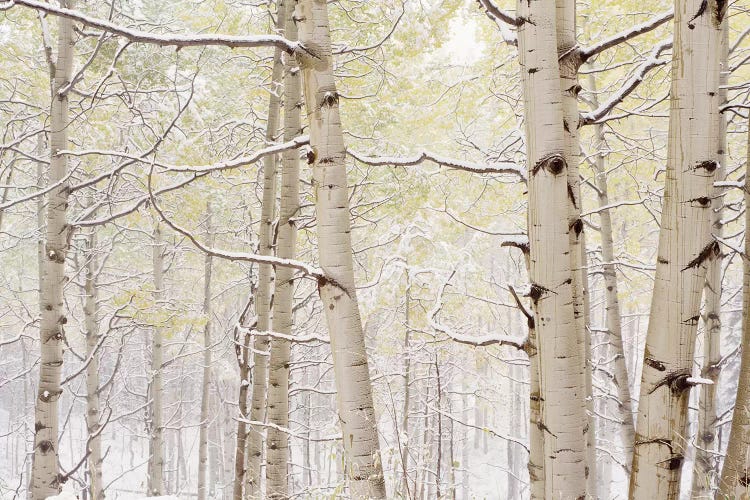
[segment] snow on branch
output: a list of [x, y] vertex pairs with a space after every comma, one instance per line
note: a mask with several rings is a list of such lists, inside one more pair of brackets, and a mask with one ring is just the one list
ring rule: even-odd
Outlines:
[[303, 48], [300, 43], [290, 41], [281, 36], [269, 35], [240, 36], [216, 34], [200, 34], [178, 35], [152, 33], [121, 26], [103, 19], [88, 16], [76, 10], [58, 7], [36, 0], [13, 0], [0, 3], [0, 10], [7, 10], [15, 5], [19, 5], [60, 17], [68, 18], [91, 28], [99, 29], [125, 38], [132, 42], [154, 44], [160, 46], [174, 46], [178, 48], [194, 46], [223, 46], [231, 48], [246, 48], [275, 47], [290, 53], [296, 53]]
[[290, 268], [299, 271], [305, 275], [315, 278], [318, 281], [330, 281], [321, 269], [301, 261], [243, 252], [235, 252], [213, 248], [203, 244], [187, 230], [181, 227], [169, 219], [158, 204], [157, 200], [152, 189], [152, 177], [153, 169], [149, 172], [148, 181], [149, 199], [159, 216], [170, 228], [186, 237], [200, 250], [210, 256], [232, 261], [243, 261]]
[[608, 114], [627, 97], [640, 85], [647, 74], [653, 69], [664, 65], [669, 62], [658, 58], [662, 52], [672, 47], [672, 40], [662, 42], [655, 47], [649, 56], [640, 66], [634, 75], [629, 78], [618, 91], [613, 94], [606, 102], [602, 104], [596, 109], [586, 113], [581, 113], [581, 120], [583, 125], [595, 123], [603, 118]]
[[527, 339], [516, 336], [504, 335], [469, 335], [460, 333], [441, 323], [437, 318], [443, 306], [443, 297], [445, 290], [449, 285], [452, 278], [456, 273], [455, 268], [440, 288], [437, 295], [434, 308], [429, 312], [429, 325], [436, 331], [444, 334], [452, 340], [459, 343], [469, 345], [476, 347], [484, 347], [492, 345], [504, 345], [511, 346], [520, 350], [525, 350]]
[[674, 11], [670, 10], [659, 15], [643, 23], [634, 26], [609, 38], [589, 47], [581, 49], [580, 56], [584, 62], [590, 58], [600, 53], [638, 36], [649, 32], [657, 28], [667, 22], [673, 19], [674, 15]]
[[484, 8], [488, 16], [489, 17], [494, 20], [503, 22], [512, 26], [519, 26], [520, 22], [519, 19], [508, 13], [507, 13], [496, 6], [493, 0], [478, 0], [479, 4]]
[[373, 166], [382, 166], [386, 165], [401, 166], [414, 166], [424, 162], [429, 161], [443, 167], [480, 174], [507, 174], [519, 177], [521, 180], [526, 181], [525, 171], [512, 162], [492, 164], [487, 164], [475, 163], [462, 160], [449, 158], [425, 151], [409, 156], [379, 156], [375, 157], [348, 150], [347, 153], [356, 160], [362, 163]]
[[142, 154], [133, 154], [117, 151], [92, 149], [75, 151], [69, 150], [60, 150], [55, 156], [64, 155], [80, 157], [93, 155], [117, 157], [137, 162], [151, 164], [171, 172], [182, 172], [201, 173], [238, 168], [256, 163], [264, 157], [300, 147], [309, 144], [309, 135], [303, 135], [282, 143], [278, 143], [259, 150], [250, 155], [212, 164], [194, 166], [182, 165], [171, 165], [149, 160]]
[[601, 206], [586, 212], [580, 214], [581, 217], [586, 217], [590, 215], [607, 211], [611, 209], [616, 208], [623, 206], [634, 206], [641, 205], [646, 201], [642, 199], [637, 200], [632, 200], [616, 202], [611, 203], [607, 205]]

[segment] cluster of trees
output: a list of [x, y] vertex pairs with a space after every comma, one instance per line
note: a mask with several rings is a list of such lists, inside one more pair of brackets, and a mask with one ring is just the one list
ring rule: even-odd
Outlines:
[[629, 1], [519, 0], [514, 10], [494, 0], [363, 2], [359, 0], [196, 1], [140, 2], [0, 1], [0, 125], [0, 352], [1, 496], [44, 500], [70, 485], [86, 499], [162, 496], [245, 499], [307, 497], [400, 498], [744, 498], [750, 490], [750, 348], [750, 258], [747, 158], [750, 153], [750, 8], [741, 1], [677, 0], [645, 6]]

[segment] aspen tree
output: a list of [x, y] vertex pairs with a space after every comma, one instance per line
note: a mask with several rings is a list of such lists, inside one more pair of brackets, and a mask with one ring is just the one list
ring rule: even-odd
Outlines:
[[596, 497], [596, 447], [593, 402], [594, 404], [590, 364], [590, 356], [588, 282], [588, 272], [586, 264], [586, 248], [584, 234], [584, 225], [581, 218], [582, 200], [580, 185], [580, 154], [579, 131], [581, 122], [578, 104], [578, 97], [581, 87], [578, 81], [578, 72], [582, 62], [578, 51], [576, 15], [576, 0], [556, 0], [557, 49], [560, 73], [560, 84], [565, 144], [564, 156], [567, 167], [568, 185], [568, 220], [571, 267], [571, 285], [575, 325], [582, 358], [584, 364], [583, 377], [587, 410], [588, 425], [585, 430], [586, 436], [587, 490], [589, 495]]
[[[611, 209], [604, 209], [599, 212], [602, 257], [602, 271], [605, 289], [606, 333], [613, 360], [612, 382], [617, 392], [617, 401], [622, 422], [620, 426], [624, 448], [624, 463], [629, 465], [632, 460], [633, 446], [635, 433], [630, 382], [625, 355], [622, 328], [622, 320], [618, 292], [617, 268], [615, 264], [613, 229]], [[594, 141], [595, 158], [592, 164], [595, 171], [595, 183], [600, 207], [606, 207], [610, 204], [606, 162], [607, 146], [603, 124], [595, 124]], [[593, 74], [589, 75], [589, 83], [594, 108], [599, 106]]]
[[[149, 395], [150, 426], [147, 496], [162, 496], [165, 490], [164, 473], [165, 454], [163, 412], [163, 375], [162, 371], [163, 359], [163, 333], [158, 318], [152, 329], [151, 376]], [[154, 305], [158, 307], [163, 304], [164, 285], [163, 270], [164, 265], [163, 260], [165, 247], [159, 222], [155, 222], [153, 234], [152, 254], [154, 291], [153, 296]]]
[[85, 260], [85, 298], [84, 303], [86, 346], [86, 357], [88, 364], [86, 368], [86, 401], [87, 405], [86, 420], [88, 435], [88, 450], [89, 490], [92, 500], [104, 500], [104, 493], [102, 479], [101, 426], [100, 418], [101, 412], [99, 390], [99, 379], [100, 357], [98, 347], [100, 336], [98, 321], [98, 290], [97, 286], [98, 260], [96, 256], [97, 247], [96, 229], [92, 227], [86, 239], [84, 256]]
[[[289, 495], [288, 488], [289, 436], [283, 429], [289, 428], [289, 369], [291, 358], [291, 341], [275, 337], [271, 342], [268, 405], [268, 419], [272, 426], [268, 429], [267, 448], [267, 498], [286, 499]], [[277, 247], [277, 257], [294, 260], [296, 253], [296, 222], [299, 210], [299, 154], [295, 149], [282, 152], [282, 168]], [[301, 92], [300, 71], [294, 59], [289, 57], [284, 69], [284, 141], [289, 141], [301, 134]], [[286, 266], [276, 269], [276, 282], [274, 298], [274, 331], [286, 335], [292, 334], [293, 326], [294, 271]], [[297, 38], [297, 26], [293, 18], [294, 9], [289, 6], [280, 9], [279, 16], [286, 16], [285, 37], [294, 42]]]
[[[257, 332], [254, 341], [252, 396], [250, 421], [261, 422], [266, 420], [269, 358], [266, 354], [269, 350], [269, 338], [264, 332], [271, 330], [272, 322], [271, 299], [273, 294], [274, 278], [274, 270], [272, 266], [261, 263], [258, 267], [258, 284], [256, 300]], [[259, 241], [259, 253], [264, 256], [273, 256], [273, 232], [276, 215], [276, 201], [277, 155], [267, 155], [263, 160], [263, 186]], [[247, 476], [245, 482], [246, 498], [260, 498], [262, 494], [260, 487], [261, 464], [263, 453], [263, 430], [251, 427], [247, 441]], [[280, 100], [279, 87], [282, 78], [283, 64], [281, 58], [281, 50], [277, 48], [274, 53], [265, 137], [267, 145], [273, 143], [277, 137], [279, 126]], [[278, 0], [276, 31], [283, 33], [287, 0]], [[235, 484], [235, 500], [240, 500], [241, 485]]]
[[[743, 296], [742, 337], [741, 342], [742, 350], [737, 391], [728, 445], [719, 483], [719, 494], [716, 498], [727, 498], [746, 499], [750, 493], [750, 312], [750, 240], [748, 230], [750, 226], [750, 211], [745, 208], [745, 215], [746, 233], [743, 260]], [[745, 175], [744, 194], [745, 207], [750, 206], [750, 176], [747, 171]], [[748, 137], [747, 166], [750, 166], [750, 121], [748, 121]]]
[[[721, 351], [721, 335], [722, 263], [722, 253], [718, 253], [709, 261], [704, 289], [704, 305], [703, 320], [704, 328], [702, 376], [714, 382], [700, 386], [696, 453], [693, 471], [693, 496], [697, 498], [707, 498], [715, 493], [719, 472], [718, 440], [716, 435], [717, 411], [717, 387], [720, 373]], [[728, 19], [722, 21], [720, 54], [721, 67], [718, 96], [720, 107], [727, 102], [728, 67]], [[720, 114], [717, 142], [717, 163], [716, 180], [724, 180], [726, 174], [727, 118]], [[712, 200], [712, 233], [721, 237], [723, 228], [722, 217], [724, 198], [722, 188], [716, 188]]]
[[[61, 378], [66, 318], [64, 310], [63, 288], [66, 282], [65, 265], [72, 229], [66, 220], [70, 187], [65, 179], [68, 173], [68, 156], [56, 154], [68, 147], [69, 103], [69, 91], [67, 87], [71, 80], [74, 54], [73, 25], [72, 20], [60, 18], [58, 23], [57, 56], [53, 71], [50, 111], [50, 157], [48, 185], [60, 184], [49, 192], [45, 218], [46, 223], [44, 257], [42, 261], [40, 292], [40, 344], [41, 354], [34, 423], [34, 443], [31, 488], [32, 500], [43, 500], [47, 497], [57, 495], [61, 488], [58, 466], [59, 453], [58, 446], [59, 423], [58, 418], [58, 401], [62, 393]], [[72, 0], [61, 0], [62, 7], [72, 8]]]
[[295, 19], [298, 23], [300, 40], [308, 52], [300, 56], [303, 78], [304, 95], [310, 126], [310, 143], [312, 150], [308, 161], [313, 171], [313, 187], [315, 200], [318, 232], [319, 262], [326, 276], [318, 285], [326, 316], [333, 354], [339, 418], [341, 423], [347, 475], [351, 496], [355, 498], [385, 498], [386, 496], [368, 362], [354, 279], [349, 204], [349, 190], [345, 163], [346, 153], [339, 111], [339, 97], [333, 75], [333, 64], [327, 2], [323, 0], [299, 0], [295, 12]]
[[[211, 342], [212, 313], [211, 302], [212, 257], [209, 253], [204, 256], [204, 278], [203, 311], [206, 323], [204, 327], [203, 344], [203, 369], [201, 387], [201, 402], [200, 417], [198, 463], [198, 500], [206, 500], [209, 492], [208, 471], [209, 460], [208, 456], [209, 450], [209, 436], [210, 407], [211, 399], [210, 394], [211, 372], [212, 363]], [[208, 245], [213, 245], [214, 236], [212, 221], [212, 208], [209, 200], [207, 204], [206, 217], [207, 239]]]
[[714, 174], [717, 168], [718, 98], [720, 27], [727, 6], [722, 1], [676, 0], [667, 166], [655, 282], [645, 348], [630, 486], [630, 499], [676, 499], [679, 494], [680, 472], [686, 446], [687, 412], [701, 295], [708, 262], [721, 251], [711, 235], [711, 214]]
[[560, 69], [558, 64], [555, 1], [544, 0], [537, 2], [518, 1], [517, 6], [519, 25], [518, 36], [524, 103], [529, 182], [528, 232], [529, 236], [531, 294], [538, 345], [541, 415], [536, 424], [543, 433], [544, 445], [544, 498], [580, 498], [586, 495], [586, 458], [587, 438], [586, 389], [584, 383], [584, 358], [573, 305], [569, 225], [568, 176], [561, 95]]

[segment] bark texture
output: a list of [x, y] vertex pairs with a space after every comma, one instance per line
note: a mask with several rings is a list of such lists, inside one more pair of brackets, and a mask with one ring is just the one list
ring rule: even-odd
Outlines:
[[[288, 498], [288, 463], [290, 459], [289, 438], [288, 433], [280, 429], [289, 428], [289, 369], [291, 358], [291, 341], [275, 337], [271, 342], [268, 413], [268, 420], [273, 426], [268, 429], [267, 450], [267, 497], [274, 499]], [[299, 209], [299, 154], [295, 149], [283, 152], [277, 251], [278, 258], [294, 259], [296, 254], [296, 219]], [[289, 141], [301, 134], [301, 91], [300, 72], [295, 60], [289, 57], [284, 73], [284, 141]], [[285, 335], [292, 335], [293, 325], [294, 272], [291, 268], [283, 267], [276, 270], [276, 286], [274, 300], [274, 330]], [[293, 18], [293, 9], [281, 7], [278, 16], [287, 16], [285, 27], [285, 37], [290, 40], [297, 40], [297, 28]]]
[[[198, 460], [198, 500], [205, 500], [208, 496], [208, 453], [209, 443], [208, 436], [211, 417], [209, 413], [210, 409], [210, 391], [212, 358], [211, 347], [211, 328], [212, 324], [211, 295], [212, 263], [211, 255], [206, 254], [204, 260], [204, 291], [203, 312], [206, 322], [204, 327], [203, 346], [203, 373], [202, 380]], [[207, 242], [209, 246], [213, 246], [212, 209], [209, 201], [207, 207]]]
[[[539, 368], [539, 420], [531, 425], [537, 426], [544, 439], [544, 494], [538, 498], [580, 498], [586, 495], [588, 418], [586, 410], [585, 360], [573, 302], [573, 287], [569, 225], [568, 165], [557, 46], [556, 5], [553, 0], [530, 2], [520, 0], [517, 5], [518, 18], [522, 20], [518, 32], [525, 114], [526, 144], [529, 173], [529, 222], [531, 296], [538, 344]], [[532, 477], [532, 496], [540, 494], [539, 478]], [[532, 415], [536, 412], [532, 391]]]
[[[147, 496], [161, 496], [165, 494], [164, 469], [165, 455], [163, 413], [163, 389], [162, 368], [163, 362], [162, 339], [162, 328], [157, 324], [153, 326], [152, 338], [150, 400], [150, 426], [148, 472]], [[162, 305], [164, 287], [163, 276], [163, 261], [164, 247], [160, 225], [156, 222], [153, 235], [153, 242], [152, 253], [154, 286], [153, 298], [155, 307]]]
[[334, 79], [327, 2], [323, 0], [300, 0], [294, 14], [300, 30], [300, 39], [309, 53], [301, 55], [300, 62], [303, 70], [304, 94], [309, 119], [311, 152], [309, 161], [313, 170], [313, 181], [318, 229], [319, 262], [327, 278], [319, 282], [319, 291], [324, 306], [333, 355], [338, 409], [341, 424], [346, 464], [346, 472], [351, 496], [355, 498], [382, 498], [386, 496], [368, 362], [354, 279], [348, 185], [345, 161], [346, 153], [339, 111], [339, 98]]
[[590, 356], [589, 304], [588, 295], [588, 272], [586, 264], [586, 248], [584, 234], [584, 225], [581, 218], [582, 202], [580, 186], [580, 152], [579, 131], [580, 125], [578, 101], [578, 94], [581, 88], [578, 81], [578, 72], [581, 65], [577, 41], [576, 0], [556, 0], [557, 47], [560, 75], [561, 98], [563, 113], [563, 127], [565, 143], [564, 155], [567, 166], [568, 186], [568, 220], [571, 267], [571, 287], [576, 331], [584, 365], [583, 380], [586, 395], [588, 426], [586, 430], [587, 493], [596, 498], [596, 450], [593, 389]]
[[667, 168], [655, 281], [644, 358], [629, 497], [636, 499], [672, 499], [678, 497], [680, 473], [686, 447], [687, 409], [701, 296], [708, 264], [720, 251], [711, 234], [711, 213], [714, 175], [717, 168], [718, 100], [720, 26], [725, 2], [693, 0], [676, 0]]
[[102, 480], [101, 425], [101, 415], [99, 387], [99, 377], [100, 357], [98, 349], [98, 345], [101, 338], [98, 325], [98, 292], [97, 285], [98, 261], [96, 257], [97, 245], [96, 230], [92, 229], [89, 234], [85, 246], [84, 258], [86, 263], [85, 280], [85, 300], [84, 305], [86, 344], [86, 358], [88, 362], [86, 369], [86, 384], [87, 388], [86, 399], [87, 406], [86, 421], [88, 436], [87, 446], [89, 453], [88, 459], [89, 491], [92, 500], [101, 500], [105, 498]]
[[[741, 361], [737, 392], [728, 446], [720, 480], [718, 498], [748, 499], [750, 492], [750, 350], [750, 258], [750, 239], [747, 230], [750, 226], [750, 211], [746, 209], [745, 214], [746, 234], [743, 261], [743, 304], [742, 327], [742, 350]], [[746, 207], [750, 206], [750, 176], [747, 171], [745, 175], [745, 187], [744, 198]], [[750, 165], [750, 129], [748, 135], [748, 165]]]
[[[629, 377], [624, 347], [621, 312], [618, 295], [617, 269], [615, 263], [613, 228], [611, 210], [606, 209], [599, 212], [602, 253], [602, 270], [605, 288], [606, 333], [610, 357], [613, 361], [612, 374], [612, 382], [615, 387], [621, 423], [620, 429], [623, 445], [624, 462], [628, 468], [632, 460], [633, 446], [635, 434], [633, 406]], [[606, 141], [604, 125], [598, 123], [595, 127], [594, 147], [596, 156], [593, 164], [596, 176], [596, 187], [600, 208], [609, 206], [606, 158], [608, 149]], [[590, 87], [592, 91], [594, 108], [598, 107], [594, 76], [590, 75]]]
[[[256, 301], [257, 328], [260, 333], [254, 339], [252, 398], [250, 417], [252, 421], [261, 422], [266, 420], [268, 388], [269, 340], [268, 336], [262, 333], [270, 330], [272, 325], [272, 301], [274, 281], [274, 270], [271, 265], [260, 264], [258, 274], [258, 285]], [[274, 256], [273, 241], [274, 220], [276, 216], [276, 201], [277, 155], [267, 155], [263, 161], [263, 189], [259, 240], [260, 254], [264, 256]], [[259, 498], [263, 495], [260, 488], [261, 466], [263, 454], [263, 428], [250, 427], [247, 445], [247, 457], [246, 498]], [[268, 145], [272, 144], [277, 138], [279, 127], [280, 99], [279, 95], [283, 69], [281, 50], [277, 48], [274, 53], [265, 140]], [[278, 0], [276, 31], [281, 33], [284, 29], [288, 0]]]
[[[65, 264], [72, 229], [66, 222], [70, 184], [63, 182], [68, 172], [68, 159], [66, 155], [57, 155], [58, 151], [68, 149], [69, 102], [67, 92], [59, 92], [71, 81], [73, 62], [73, 22], [60, 17], [58, 26], [57, 57], [52, 83], [50, 114], [50, 160], [48, 184], [62, 183], [49, 192], [46, 213], [45, 247], [41, 273], [40, 294], [40, 345], [41, 352], [38, 389], [35, 408], [35, 428], [31, 488], [32, 500], [41, 500], [59, 494], [61, 487], [58, 465], [58, 401], [62, 393], [61, 378], [66, 319], [64, 308], [63, 292], [65, 281]], [[72, 0], [63, 0], [60, 5], [72, 9]]]

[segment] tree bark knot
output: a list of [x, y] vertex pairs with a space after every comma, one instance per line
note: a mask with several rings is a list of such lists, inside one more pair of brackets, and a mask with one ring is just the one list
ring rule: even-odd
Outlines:
[[695, 164], [694, 169], [696, 172], [700, 169], [706, 170], [706, 176], [712, 176], [718, 167], [718, 162], [714, 160], [703, 160]]
[[530, 290], [528, 295], [531, 299], [535, 306], [541, 298], [548, 292], [554, 293], [553, 291], [541, 285], [535, 283], [531, 283]]
[[550, 153], [537, 161], [532, 170], [532, 175], [536, 175], [541, 169], [544, 169], [554, 176], [561, 174], [566, 169], [567, 165], [563, 155], [559, 153]]
[[671, 372], [664, 377], [649, 391], [649, 394], [653, 394], [657, 389], [663, 386], [668, 386], [674, 394], [679, 394], [693, 386], [688, 380], [691, 376], [691, 371], [688, 369], [684, 369]]
[[695, 268], [699, 267], [704, 264], [707, 260], [718, 257], [721, 253], [719, 243], [715, 241], [712, 241], [703, 248], [696, 258], [695, 258], [688, 263], [686, 267], [681, 270], [684, 271], [691, 268]]
[[330, 277], [326, 276], [321, 276], [317, 278], [317, 282], [319, 293], [325, 287], [329, 285], [337, 288], [343, 291], [350, 299], [354, 298], [353, 294], [343, 285], [338, 282], [334, 279]]

